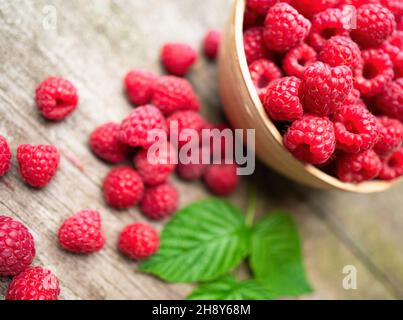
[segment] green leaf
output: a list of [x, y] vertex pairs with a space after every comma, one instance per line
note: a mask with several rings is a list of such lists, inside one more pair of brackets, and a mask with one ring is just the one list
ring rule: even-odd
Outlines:
[[270, 300], [274, 298], [270, 291], [255, 280], [246, 280], [238, 283], [233, 276], [227, 275], [218, 280], [210, 283], [202, 284], [191, 293], [187, 298], [190, 300]]
[[140, 271], [151, 273], [169, 282], [186, 282], [209, 281], [225, 274], [238, 265], [249, 254], [250, 232], [244, 223], [244, 217], [241, 211], [226, 201], [220, 199], [210, 198], [193, 204], [179, 211], [164, 228], [161, 237], [161, 246], [157, 254], [140, 266]]
[[274, 213], [262, 219], [259, 223], [255, 225], [252, 236], [252, 244], [250, 262], [253, 272], [257, 280], [266, 286], [270, 291], [274, 292], [280, 296], [297, 296], [311, 292], [312, 289], [306, 278], [304, 269], [299, 236], [295, 225], [290, 216], [284, 213]]

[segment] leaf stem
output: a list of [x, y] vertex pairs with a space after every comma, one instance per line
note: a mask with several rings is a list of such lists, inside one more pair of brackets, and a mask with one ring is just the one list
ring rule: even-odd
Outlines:
[[251, 183], [250, 183], [248, 187], [247, 208], [246, 216], [245, 221], [247, 227], [252, 228], [253, 226], [255, 216], [256, 212], [256, 201], [257, 197], [256, 188], [255, 184]]

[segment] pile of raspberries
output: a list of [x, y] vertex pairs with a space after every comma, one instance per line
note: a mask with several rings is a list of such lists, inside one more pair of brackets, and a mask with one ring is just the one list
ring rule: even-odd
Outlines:
[[358, 183], [374, 179], [391, 180], [403, 175], [403, 1], [399, 0], [247, 0], [244, 18], [244, 48], [251, 77], [265, 109], [282, 133], [284, 146], [300, 161], [317, 166], [344, 182]]
[[[119, 123], [108, 122], [95, 128], [89, 138], [89, 145], [94, 154], [104, 161], [113, 164], [120, 164], [109, 171], [102, 184], [103, 194], [107, 204], [116, 209], [126, 209], [139, 204], [141, 210], [148, 219], [159, 220], [171, 216], [178, 208], [179, 194], [175, 187], [167, 181], [169, 177], [176, 168], [180, 177], [186, 180], [194, 180], [203, 178], [208, 188], [216, 195], [225, 196], [235, 191], [239, 181], [235, 164], [176, 164], [176, 159], [180, 146], [166, 142], [157, 158], [167, 160], [159, 165], [147, 157], [147, 150], [151, 145], [147, 138], [148, 132], [153, 129], [160, 129], [167, 133], [173, 120], [178, 122], [178, 130], [195, 129], [200, 135], [202, 129], [216, 128], [221, 131], [228, 128], [225, 124], [213, 125], [200, 115], [201, 104], [191, 85], [184, 77], [197, 59], [198, 54], [190, 45], [179, 43], [168, 43], [161, 49], [161, 61], [169, 75], [159, 76], [151, 72], [142, 70], [132, 70], [124, 77], [124, 85], [128, 98], [136, 107]], [[53, 272], [40, 266], [31, 266], [36, 253], [34, 239], [27, 227], [10, 217], [0, 215], [0, 277], [13, 277], [4, 297], [9, 300], [57, 300], [60, 293], [59, 281]], [[61, 248], [73, 253], [86, 254], [99, 251], [105, 246], [106, 238], [102, 230], [101, 216], [98, 211], [86, 209], [78, 212], [67, 218], [59, 228], [57, 235]], [[57, 172], [60, 160], [60, 154], [56, 146], [23, 144], [17, 147], [17, 158], [21, 177], [25, 183], [34, 188], [42, 188], [48, 185]], [[62, 121], [77, 108], [79, 100], [77, 90], [71, 82], [63, 78], [51, 76], [40, 83], [36, 90], [35, 100], [39, 111], [43, 117], [51, 121]], [[137, 260], [145, 259], [156, 253], [159, 247], [160, 237], [158, 231], [151, 225], [142, 222], [130, 224], [121, 231], [118, 243], [119, 250], [129, 258]], [[221, 36], [220, 31], [210, 30], [206, 35], [203, 42], [204, 52], [208, 59], [215, 60]], [[0, 135], [0, 179], [11, 170], [12, 153], [6, 138]], [[216, 151], [222, 153], [224, 141], [220, 141], [222, 145], [210, 154], [216, 160]]]

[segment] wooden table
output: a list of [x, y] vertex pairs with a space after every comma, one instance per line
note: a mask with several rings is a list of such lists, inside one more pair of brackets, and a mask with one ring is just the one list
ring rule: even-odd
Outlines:
[[[0, 4], [0, 133], [7, 137], [14, 153], [18, 145], [24, 143], [48, 143], [56, 145], [62, 152], [61, 167], [51, 185], [41, 190], [34, 190], [21, 183], [14, 158], [12, 172], [0, 181], [0, 214], [12, 216], [26, 223], [35, 235], [37, 247], [35, 263], [53, 269], [61, 280], [62, 299], [183, 299], [192, 287], [188, 285], [168, 285], [150, 276], [136, 273], [136, 263], [123, 258], [116, 250], [117, 235], [126, 224], [144, 219], [137, 209], [118, 212], [104, 205], [100, 189], [101, 182], [110, 167], [93, 156], [87, 146], [88, 135], [95, 126], [110, 120], [118, 121], [132, 109], [122, 93], [122, 78], [129, 68], [145, 68], [158, 71], [159, 48], [165, 41], [180, 40], [199, 47], [202, 36], [209, 27], [222, 27], [225, 22], [230, 3], [223, 0], [179, 0], [51, 1], [2, 0]], [[245, 206], [247, 180], [255, 180], [259, 187], [259, 213], [263, 214], [273, 209], [285, 209], [290, 211], [297, 222], [302, 236], [307, 269], [315, 290], [308, 298], [388, 299], [403, 298], [403, 235], [402, 184], [386, 193], [374, 195], [359, 195], [314, 190], [295, 185], [258, 164], [257, 172], [252, 178], [246, 179], [232, 199], [241, 207]], [[64, 252], [58, 246], [55, 233], [65, 217], [83, 208], [93, 208], [101, 211], [108, 242], [105, 249], [98, 254], [79, 256]], [[49, 74], [61, 75], [71, 80], [78, 88], [81, 100], [78, 110], [62, 123], [50, 123], [43, 120], [36, 110], [33, 98], [35, 86]], [[220, 117], [220, 104], [217, 92], [217, 67], [200, 58], [190, 77], [205, 106], [204, 113], [213, 121]], [[180, 189], [182, 206], [208, 195], [201, 183], [185, 183], [173, 178], [173, 183]], [[342, 288], [343, 267], [347, 265], [354, 265], [358, 271], [358, 290], [346, 290]], [[0, 297], [3, 293], [10, 279], [0, 279]], [[70, 160], [77, 159], [83, 166], [83, 171]]]

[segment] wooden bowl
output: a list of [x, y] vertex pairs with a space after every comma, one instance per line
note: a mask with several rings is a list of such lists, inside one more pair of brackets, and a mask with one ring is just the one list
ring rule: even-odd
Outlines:
[[266, 113], [255, 89], [249, 73], [243, 46], [243, 19], [245, 4], [245, 0], [235, 0], [223, 35], [219, 57], [219, 81], [220, 93], [225, 112], [230, 122], [234, 128], [249, 129], [256, 129], [256, 154], [258, 158], [274, 170], [295, 181], [313, 187], [324, 189], [336, 189], [360, 193], [369, 193], [385, 191], [397, 182], [375, 181], [366, 182], [358, 184], [344, 183], [311, 165], [306, 165], [296, 159], [284, 148], [281, 135]]

